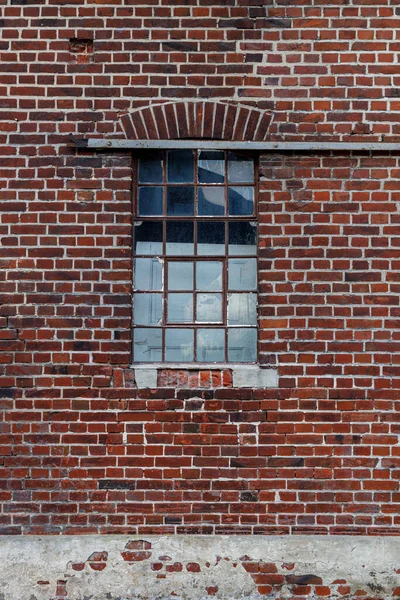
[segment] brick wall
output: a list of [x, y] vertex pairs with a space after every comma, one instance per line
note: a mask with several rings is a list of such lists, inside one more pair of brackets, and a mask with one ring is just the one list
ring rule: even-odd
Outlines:
[[233, 389], [230, 372], [160, 372], [157, 390], [137, 389], [131, 364], [131, 155], [127, 152], [77, 150], [70, 137], [125, 137], [127, 116], [136, 109], [166, 102], [203, 100], [245, 105], [271, 115], [270, 140], [398, 141], [398, 8], [395, 2], [276, 2], [166, 2], [52, 5], [13, 0], [3, 8], [1, 58], [0, 283], [0, 405], [3, 410], [0, 422], [0, 533], [399, 533], [398, 475], [399, 325], [398, 249], [399, 153], [264, 153], [260, 159], [260, 315], [261, 362], [279, 369], [279, 389]]

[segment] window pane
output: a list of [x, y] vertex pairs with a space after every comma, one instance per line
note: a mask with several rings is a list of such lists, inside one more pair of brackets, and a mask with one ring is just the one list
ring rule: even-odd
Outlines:
[[139, 258], [134, 260], [134, 285], [136, 290], [162, 290], [162, 265], [157, 258]]
[[147, 187], [140, 187], [138, 194], [138, 213], [140, 216], [157, 215], [163, 215], [163, 187], [157, 187], [149, 186]]
[[194, 215], [194, 188], [186, 186], [172, 186], [167, 188], [167, 214], [175, 216], [190, 216]]
[[228, 155], [228, 183], [254, 183], [254, 164], [253, 160], [246, 157], [229, 152]]
[[256, 294], [252, 293], [244, 293], [240, 294], [228, 294], [228, 325], [257, 325], [257, 309]]
[[162, 242], [163, 238], [162, 229], [162, 223], [152, 222], [143, 222], [139, 224], [135, 224], [134, 230], [135, 246], [135, 254], [152, 255], [157, 255], [162, 253]]
[[230, 255], [243, 255], [256, 254], [256, 233], [257, 229], [256, 226], [248, 222], [231, 222], [229, 225], [229, 241], [228, 250]]
[[240, 186], [242, 187], [229, 187], [228, 192], [228, 206], [229, 214], [234, 216], [239, 215], [252, 215], [254, 212], [254, 187]]
[[163, 179], [163, 168], [162, 170], [163, 153], [160, 151], [153, 151], [150, 153], [142, 155], [139, 161], [139, 174], [138, 172], [139, 183], [162, 183]]
[[243, 259], [239, 258], [237, 259], [228, 259], [228, 290], [256, 290], [256, 258]]
[[166, 237], [166, 253], [170, 255], [193, 255], [194, 251], [194, 231], [193, 222], [177, 221], [167, 222]]
[[175, 328], [173, 329], [167, 329], [165, 337], [166, 341], [166, 353], [165, 360], [175, 362], [189, 362], [193, 361], [194, 355], [194, 331], [190, 329], [181, 329]]
[[142, 294], [134, 294], [134, 323], [137, 325], [159, 325], [162, 318], [162, 294], [154, 294], [144, 293]]
[[168, 183], [192, 183], [194, 180], [194, 154], [192, 150], [172, 150], [167, 152], [167, 179]]
[[216, 261], [200, 261], [196, 263], [196, 290], [206, 290], [217, 291], [222, 290], [222, 262]]
[[175, 262], [168, 262], [168, 290], [193, 290], [193, 272], [194, 274], [193, 262], [184, 262], [179, 261]]
[[240, 328], [236, 329], [228, 329], [228, 360], [232, 362], [255, 362], [257, 357], [257, 330], [254, 328]]
[[146, 329], [136, 328], [134, 331], [134, 360], [137, 362], [160, 362], [162, 359], [162, 329], [152, 329], [148, 328]]
[[198, 222], [197, 238], [197, 251], [198, 255], [206, 256], [215, 255], [225, 255], [225, 227], [224, 223]]
[[225, 362], [225, 333], [223, 329], [199, 329], [197, 332], [197, 360], [200, 362]]
[[168, 296], [168, 308], [167, 312], [168, 316], [168, 322], [173, 323], [180, 322], [193, 322], [193, 295], [189, 293], [169, 293]]
[[198, 166], [198, 179], [200, 183], [224, 183], [224, 153], [216, 151], [203, 151], [199, 153]]
[[197, 308], [196, 321], [203, 323], [222, 323], [222, 294], [205, 294], [201, 293], [197, 295]]
[[207, 215], [211, 216], [218, 215], [224, 215], [225, 211], [225, 187], [200, 187], [198, 193], [198, 215]]

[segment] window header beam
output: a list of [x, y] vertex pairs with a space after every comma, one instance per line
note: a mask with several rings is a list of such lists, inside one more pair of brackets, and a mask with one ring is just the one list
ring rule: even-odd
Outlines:
[[400, 151], [400, 143], [384, 142], [349, 142], [345, 141], [337, 142], [280, 142], [226, 141], [220, 140], [216, 141], [194, 140], [137, 140], [90, 138], [78, 138], [70, 136], [71, 141], [79, 148], [96, 149], [135, 150], [168, 149], [198, 149], [221, 150], [279, 151]]

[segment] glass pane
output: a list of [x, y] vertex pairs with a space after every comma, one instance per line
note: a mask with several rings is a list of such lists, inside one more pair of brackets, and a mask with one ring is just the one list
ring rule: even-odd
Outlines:
[[204, 323], [218, 323], [222, 322], [222, 294], [208, 294], [199, 293], [197, 296], [197, 308], [196, 321]]
[[228, 155], [228, 183], [254, 183], [254, 164], [253, 160], [246, 157], [229, 152]]
[[190, 216], [194, 215], [194, 188], [186, 186], [172, 186], [167, 188], [167, 214], [177, 216]]
[[236, 329], [228, 329], [228, 361], [233, 362], [256, 362], [257, 354], [257, 330], [254, 328], [240, 328]]
[[163, 179], [163, 168], [162, 170], [163, 153], [160, 151], [153, 151], [147, 154], [142, 154], [139, 160], [139, 171], [138, 175], [139, 183], [162, 183]]
[[244, 293], [240, 294], [228, 294], [228, 325], [257, 325], [257, 307], [256, 294], [252, 293]]
[[231, 222], [229, 225], [229, 241], [228, 250], [230, 255], [243, 255], [256, 254], [256, 233], [257, 229], [256, 226], [248, 222]]
[[224, 215], [225, 211], [225, 187], [200, 187], [198, 193], [198, 215], [208, 215], [212, 216], [217, 215]]
[[148, 222], [143, 222], [140, 224], [135, 224], [134, 228], [135, 246], [135, 254], [152, 255], [157, 255], [162, 253], [162, 242], [163, 238], [162, 229], [162, 223]]
[[229, 215], [252, 215], [254, 212], [254, 188], [242, 186], [243, 187], [229, 187], [228, 192], [228, 207]]
[[189, 362], [193, 361], [194, 355], [194, 331], [191, 329], [181, 329], [175, 328], [173, 329], [167, 329], [165, 337], [166, 349], [166, 353], [165, 360], [175, 362]]
[[225, 255], [225, 228], [224, 223], [198, 222], [197, 237], [197, 251], [198, 255], [206, 256], [213, 255]]
[[228, 259], [228, 290], [256, 290], [256, 258], [237, 258], [237, 259]]
[[197, 360], [200, 362], [225, 362], [225, 331], [222, 329], [217, 329], [199, 329], [197, 332]]
[[170, 183], [192, 183], [194, 180], [194, 154], [192, 150], [172, 150], [167, 152], [167, 181]]
[[168, 290], [193, 290], [193, 274], [194, 270], [192, 262], [184, 262], [179, 261], [175, 262], [168, 262]]
[[140, 216], [157, 215], [163, 215], [163, 188], [161, 187], [147, 186], [149, 187], [140, 187], [138, 191], [138, 213]]
[[194, 231], [193, 222], [181, 221], [173, 221], [167, 223], [166, 234], [166, 253], [170, 255], [193, 255], [194, 251]]
[[200, 261], [196, 263], [196, 290], [208, 290], [217, 291], [222, 290], [222, 262], [216, 261]]
[[224, 183], [224, 153], [216, 151], [203, 151], [199, 153], [198, 164], [198, 181], [201, 183]]
[[134, 260], [134, 287], [138, 290], [162, 290], [162, 265], [157, 258], [139, 258]]
[[133, 333], [134, 335], [134, 362], [160, 362], [162, 359], [162, 329], [142, 329], [136, 328]]
[[137, 325], [159, 325], [162, 318], [162, 294], [157, 294], [144, 293], [142, 294], [134, 294], [134, 323]]
[[167, 318], [169, 323], [184, 322], [193, 322], [193, 295], [189, 293], [169, 293], [168, 296], [168, 308], [167, 312], [168, 316]]

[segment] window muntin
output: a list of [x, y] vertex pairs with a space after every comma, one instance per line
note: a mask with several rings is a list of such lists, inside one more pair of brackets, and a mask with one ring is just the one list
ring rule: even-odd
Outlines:
[[255, 167], [253, 158], [230, 152], [213, 151], [172, 150], [153, 152], [141, 155], [136, 166], [134, 248], [134, 362], [224, 363], [233, 362], [253, 363], [257, 361], [257, 247]]

